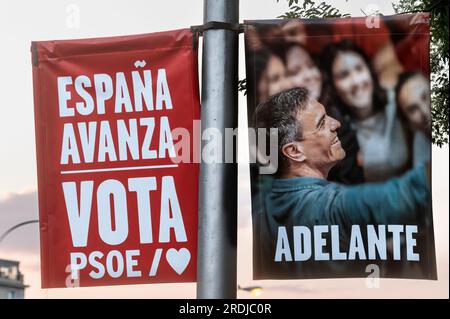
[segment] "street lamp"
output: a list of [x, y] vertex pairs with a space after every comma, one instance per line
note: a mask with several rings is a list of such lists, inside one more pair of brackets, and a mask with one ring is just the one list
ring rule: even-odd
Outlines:
[[0, 236], [0, 244], [3, 241], [6, 236], [16, 229], [26, 225], [34, 223], [38, 223], [40, 221], [38, 220], [30, 220], [18, 224], [10, 228]]
[[[18, 298], [24, 298], [24, 290], [30, 286], [24, 284], [24, 279], [22, 274], [19, 269], [19, 262], [16, 261], [0, 260], [0, 267], [3, 268], [0, 272], [1, 281], [0, 285], [0, 289], [6, 289], [8, 293], [8, 297], [13, 299]], [[0, 243], [13, 231], [21, 227], [29, 224], [38, 223], [38, 220], [30, 220], [28, 221], [22, 222], [10, 228], [6, 231], [0, 236]], [[7, 269], [6, 274], [3, 270]]]
[[263, 291], [263, 288], [261, 286], [257, 286], [241, 287], [239, 284], [238, 286], [238, 290], [242, 290], [248, 292], [252, 295], [256, 297], [261, 295]]

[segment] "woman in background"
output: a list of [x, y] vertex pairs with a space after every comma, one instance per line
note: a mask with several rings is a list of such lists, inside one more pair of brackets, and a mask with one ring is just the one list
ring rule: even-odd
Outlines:
[[410, 157], [407, 137], [401, 122], [398, 118], [394, 90], [385, 91], [380, 85], [377, 76], [364, 52], [352, 42], [348, 40], [343, 40], [335, 44], [332, 44], [324, 48], [322, 57], [331, 100], [336, 104], [342, 113], [350, 116], [357, 132], [357, 136], [361, 152], [358, 160], [364, 168], [365, 180], [371, 182], [382, 181], [401, 174], [407, 169], [410, 163]]
[[422, 163], [431, 161], [431, 114], [430, 85], [429, 80], [419, 71], [411, 71], [400, 74], [396, 88], [396, 97], [397, 105], [410, 127], [414, 131], [413, 144], [413, 163], [415, 166]]
[[255, 79], [257, 95], [258, 99], [257, 104], [265, 100], [270, 96], [280, 92], [290, 87], [291, 87], [290, 79], [287, 77], [285, 65], [279, 56], [267, 50], [262, 50], [255, 54]]
[[312, 98], [319, 100], [321, 96], [322, 86], [322, 77], [321, 72], [317, 64], [305, 46], [298, 44], [293, 44], [287, 48], [285, 56], [287, 73], [291, 80], [292, 87], [303, 87], [307, 88]]

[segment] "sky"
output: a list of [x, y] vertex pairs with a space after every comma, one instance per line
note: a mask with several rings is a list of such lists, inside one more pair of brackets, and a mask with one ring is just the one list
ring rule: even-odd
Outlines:
[[[106, 0], [87, 1], [49, 0], [1, 0], [0, 5], [0, 33], [3, 43], [0, 55], [0, 102], [0, 233], [19, 222], [38, 218], [36, 169], [30, 44], [34, 40], [68, 39], [137, 34], [183, 28], [203, 23], [203, 0], [180, 0], [162, 1], [132, 0], [128, 1]], [[238, 240], [238, 283], [242, 286], [259, 285], [264, 288], [261, 298], [448, 298], [449, 260], [448, 221], [449, 205], [448, 201], [449, 183], [448, 177], [449, 147], [433, 147], [433, 201], [438, 273], [439, 281], [392, 279], [381, 279], [379, 288], [367, 288], [365, 279], [258, 281], [252, 281], [250, 194], [248, 166], [244, 163], [248, 158], [246, 135], [239, 135], [239, 185], [238, 208], [239, 223]], [[27, 226], [11, 234], [0, 246], [0, 258], [19, 260], [28, 286], [25, 298], [195, 298], [195, 284], [169, 284], [63, 289], [40, 289], [39, 236], [37, 224]], [[240, 0], [240, 20], [251, 19], [272, 19], [288, 10], [285, 0]], [[328, 2], [353, 16], [360, 16], [376, 7], [384, 14], [394, 14], [392, 7], [389, 1], [374, 1], [338, 0]], [[239, 100], [239, 127], [246, 127], [246, 98], [240, 93]], [[240, 45], [239, 78], [245, 78], [243, 36], [240, 35]], [[68, 18], [73, 9], [79, 10], [79, 24]], [[245, 292], [238, 291], [238, 298], [249, 298], [254, 297]]]

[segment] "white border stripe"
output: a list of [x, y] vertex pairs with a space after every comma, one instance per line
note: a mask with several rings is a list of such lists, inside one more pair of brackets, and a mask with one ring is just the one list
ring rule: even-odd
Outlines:
[[161, 165], [143, 166], [127, 167], [109, 168], [97, 169], [79, 170], [75, 170], [61, 171], [61, 174], [73, 174], [88, 173], [101, 172], [120, 171], [135, 170], [150, 169], [169, 168], [173, 168], [178, 167], [178, 164], [169, 164], [165, 165]]

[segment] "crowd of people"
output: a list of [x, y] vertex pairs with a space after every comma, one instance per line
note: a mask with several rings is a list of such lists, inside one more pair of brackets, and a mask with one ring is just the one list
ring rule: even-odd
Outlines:
[[[430, 86], [428, 78], [420, 64], [411, 62], [411, 58], [403, 48], [409, 39], [395, 38], [389, 35], [393, 25], [382, 24], [380, 29], [364, 36], [356, 26], [346, 26], [348, 30], [333, 31], [332, 26], [320, 26], [328, 29], [328, 37], [321, 34], [314, 28], [297, 20], [289, 20], [283, 24], [259, 26], [248, 31], [246, 41], [247, 49], [252, 52], [254, 73], [254, 87], [250, 87], [255, 97], [255, 106], [283, 90], [296, 87], [303, 87], [308, 89], [310, 96], [323, 104], [330, 115], [342, 124], [337, 132], [347, 156], [343, 161], [337, 164], [329, 174], [328, 179], [346, 184], [354, 184], [384, 181], [392, 177], [399, 176], [412, 167], [431, 159], [431, 129]], [[337, 25], [341, 29], [345, 26]]]

